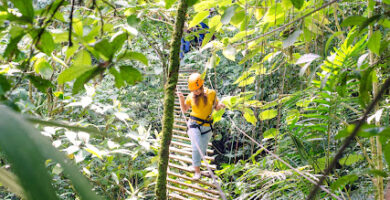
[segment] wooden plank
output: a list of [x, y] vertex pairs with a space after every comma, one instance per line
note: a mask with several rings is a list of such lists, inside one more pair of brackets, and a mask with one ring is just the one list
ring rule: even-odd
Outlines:
[[179, 170], [188, 172], [193, 173], [194, 173], [194, 171], [193, 167], [185, 166], [183, 166], [171, 163], [168, 163], [168, 166]]
[[172, 127], [177, 128], [183, 130], [187, 130], [187, 126], [185, 126], [174, 124], [174, 126]]
[[176, 200], [188, 200], [188, 198], [186, 197], [184, 197], [180, 195], [176, 194], [170, 194], [172, 193], [168, 194], [169, 199]]
[[[172, 168], [174, 168], [178, 170], [184, 171], [192, 173], [194, 173], [194, 170], [192, 166], [184, 166], [171, 163], [168, 163], [168, 166]], [[209, 175], [208, 171], [201, 171], [202, 176], [211, 178], [210, 173]]]
[[173, 129], [173, 131], [172, 132], [177, 134], [187, 136], [187, 132], [185, 131]]
[[[184, 157], [171, 154], [169, 156], [170, 160], [171, 159], [180, 161], [191, 164], [193, 163], [192, 159], [188, 158], [189, 157]], [[210, 164], [209, 163], [209, 167], [214, 170], [216, 170], [216, 165]], [[205, 167], [207, 166], [206, 164], [202, 162], [201, 165], [201, 166]]]
[[211, 200], [218, 200], [218, 198], [214, 198], [206, 195], [201, 194], [186, 190], [178, 188], [173, 186], [167, 185], [167, 187], [168, 189], [176, 191], [182, 193], [186, 194], [190, 196], [197, 197], [202, 199]]
[[215, 190], [212, 190], [201, 187], [197, 185], [190, 184], [182, 182], [169, 178], [167, 178], [167, 181], [172, 183], [184, 186], [198, 190], [202, 191], [203, 192], [212, 194], [217, 195], [219, 195], [219, 192]]
[[175, 119], [174, 122], [184, 124], [186, 124], [186, 121], [184, 120]]
[[198, 183], [204, 185], [206, 185], [213, 188], [217, 188], [215, 187], [217, 186], [212, 183], [201, 180], [200, 179], [196, 180], [195, 180], [191, 177], [190, 177], [183, 175], [175, 173], [171, 171], [167, 171], [168, 175], [186, 180]]

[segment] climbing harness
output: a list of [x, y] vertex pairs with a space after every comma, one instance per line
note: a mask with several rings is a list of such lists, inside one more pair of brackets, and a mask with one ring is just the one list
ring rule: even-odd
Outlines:
[[[198, 123], [194, 124], [190, 124], [189, 127], [190, 128], [198, 128], [201, 133], [201, 135], [207, 134], [208, 133], [212, 131], [213, 131], [213, 129], [212, 125], [213, 121], [212, 119], [210, 120], [205, 120], [198, 118], [194, 116], [190, 116], [190, 119], [198, 122], [202, 122], [200, 124]], [[204, 124], [208, 124], [210, 125], [210, 129], [206, 131], [202, 132], [201, 131], [200, 127], [204, 125]]]

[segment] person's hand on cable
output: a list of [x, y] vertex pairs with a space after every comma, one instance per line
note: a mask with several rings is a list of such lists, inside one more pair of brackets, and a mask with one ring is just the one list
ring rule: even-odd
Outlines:
[[219, 102], [218, 103], [215, 107], [215, 111], [216, 109], [217, 111], [226, 107], [223, 103]]

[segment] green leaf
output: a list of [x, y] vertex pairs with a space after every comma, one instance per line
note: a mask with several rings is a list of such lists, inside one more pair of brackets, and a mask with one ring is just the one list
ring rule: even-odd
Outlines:
[[346, 157], [342, 158], [339, 160], [340, 164], [344, 165], [348, 165], [349, 166], [355, 163], [364, 159], [364, 157], [362, 155], [358, 154], [352, 154], [348, 155]]
[[240, 87], [244, 87], [248, 85], [253, 84], [256, 79], [256, 77], [254, 76], [250, 77], [249, 78], [244, 80], [240, 82], [238, 86]]
[[244, 20], [246, 16], [246, 14], [244, 10], [239, 11], [237, 13], [237, 10], [232, 18], [231, 17], [230, 23], [238, 28], [239, 28], [239, 26]]
[[86, 50], [82, 50], [77, 54], [71, 67], [67, 69], [66, 69], [59, 75], [57, 80], [59, 84], [63, 84], [67, 82], [71, 81], [79, 77], [79, 76], [92, 69], [96, 67], [92, 66], [91, 65], [91, 59], [90, 55]]
[[237, 7], [238, 6], [234, 4], [234, 5], [230, 7], [225, 10], [223, 15], [222, 16], [220, 22], [221, 20], [221, 23], [226, 25], [227, 23], [228, 25], [231, 19], [234, 15], [235, 14], [235, 10]]
[[79, 51], [75, 57], [72, 66], [78, 66], [82, 65], [84, 66], [88, 66], [92, 65], [92, 60], [90, 54], [85, 50], [81, 50], [83, 51]]
[[107, 39], [103, 39], [96, 43], [95, 42], [94, 48], [99, 54], [101, 58], [107, 61], [112, 59], [114, 53], [113, 49], [114, 49], [111, 45], [111, 44]]
[[125, 53], [120, 56], [117, 56], [120, 58], [124, 60], [128, 59], [131, 60], [135, 60], [140, 62], [147, 66], [148, 66], [148, 60], [146, 56], [141, 53], [137, 52], [127, 52]]
[[3, 96], [7, 91], [11, 89], [11, 85], [10, 84], [6, 78], [6, 77], [0, 74], [0, 96]]
[[380, 50], [382, 34], [381, 34], [380, 30], [378, 30], [374, 32], [371, 36], [368, 41], [368, 47], [371, 51], [379, 56], [380, 54], [379, 50]]
[[227, 47], [223, 49], [223, 52], [222, 52], [224, 56], [230, 60], [235, 61], [236, 50], [233, 46], [229, 45]]
[[122, 77], [129, 85], [133, 85], [138, 82], [141, 81], [142, 81], [143, 78], [141, 73], [136, 69], [130, 66], [120, 66], [120, 73]]
[[110, 42], [113, 49], [113, 53], [115, 53], [122, 48], [123, 45], [125, 41], [126, 41], [128, 36], [127, 33], [121, 31], [117, 33], [112, 37]]
[[118, 88], [120, 88], [126, 85], [125, 81], [124, 80], [120, 74], [115, 68], [116, 67], [111, 67], [109, 70], [109, 71], [115, 78], [115, 86]]
[[194, 27], [199, 24], [205, 19], [210, 15], [208, 14], [210, 14], [208, 10], [204, 11], [203, 11], [196, 14], [189, 24], [188, 28]]
[[28, 22], [32, 23], [34, 18], [34, 14], [33, 1], [31, 0], [12, 0], [11, 2], [13, 3], [16, 8], [18, 8], [18, 9], [23, 16]]
[[295, 123], [299, 120], [300, 112], [296, 109], [291, 109], [293, 110], [288, 110], [286, 120], [287, 125], [290, 125]]
[[246, 109], [244, 114], [244, 118], [254, 126], [256, 125], [257, 120], [253, 112], [254, 111], [250, 109]]
[[297, 40], [301, 33], [303, 33], [303, 31], [299, 30], [294, 31], [292, 34], [289, 35], [287, 39], [283, 40], [283, 44], [282, 45], [284, 49], [289, 47], [293, 45], [294, 45], [294, 44]]
[[44, 31], [41, 36], [40, 40], [37, 44], [37, 48], [41, 51], [49, 56], [51, 56], [50, 55], [54, 49], [55, 48], [55, 44], [52, 36], [48, 31]]
[[45, 58], [41, 57], [43, 58], [39, 58], [34, 64], [34, 69], [36, 73], [40, 74], [46, 79], [50, 79], [53, 73], [53, 69], [51, 65], [47, 62]]
[[225, 108], [223, 109], [217, 110], [219, 111], [214, 110], [212, 116], [214, 124], [215, 123], [221, 120], [223, 115], [224, 114], [226, 109]]
[[11, 37], [11, 39], [9, 43], [7, 45], [6, 49], [4, 50], [3, 57], [6, 58], [10, 59], [12, 56], [14, 54], [19, 51], [17, 45], [22, 38], [23, 38], [24, 34], [20, 34], [14, 37]]
[[324, 52], [328, 52], [329, 47], [332, 41], [335, 37], [339, 37], [338, 36], [343, 34], [343, 32], [341, 31], [337, 32], [336, 32], [330, 37], [329, 37], [326, 43]]
[[340, 25], [341, 27], [345, 27], [359, 25], [363, 25], [361, 24], [367, 20], [367, 18], [366, 17], [360, 16], [350, 16], [344, 20]]
[[51, 81], [40, 78], [42, 77], [32, 75], [28, 75], [27, 77], [36, 88], [42, 92], [45, 93], [47, 92], [47, 88], [52, 87], [53, 87], [53, 83], [52, 85]]
[[25, 122], [18, 116], [14, 113], [3, 107], [0, 107], [1, 114], [0, 117], [0, 125], [2, 129], [0, 136], [0, 148], [12, 166], [12, 171], [20, 178], [20, 182], [25, 192], [26, 199], [59, 199], [56, 194], [51, 182], [51, 178], [48, 173], [44, 165], [45, 159], [40, 150], [40, 147], [37, 145], [32, 137], [39, 138], [46, 141], [47, 145], [52, 147], [48, 140], [38, 132], [30, 125]]
[[72, 92], [72, 94], [76, 94], [83, 90], [84, 90], [84, 84], [85, 84], [90, 80], [100, 73], [106, 69], [102, 68], [99, 68], [95, 67], [95, 68], [90, 69], [81, 75], [77, 78], [73, 85]]
[[259, 118], [262, 120], [266, 120], [271, 119], [277, 116], [278, 113], [276, 109], [269, 109], [271, 110], [266, 110], [260, 113]]
[[0, 112], [4, 114], [0, 116], [0, 127], [2, 127], [2, 131], [0, 135], [0, 148], [4, 153], [11, 164], [13, 171], [19, 178], [25, 192], [26, 199], [59, 199], [56, 194], [51, 182], [51, 178], [49, 175], [45, 166], [45, 161], [49, 159], [60, 164], [64, 171], [64, 173], [71, 181], [74, 187], [81, 199], [94, 199], [98, 200], [102, 199], [93, 192], [91, 186], [85, 177], [80, 173], [78, 168], [71, 161], [67, 159], [64, 153], [55, 149], [47, 137], [40, 134], [33, 126], [26, 122], [19, 116], [3, 107], [0, 107]]
[[77, 78], [86, 72], [91, 70], [95, 68], [94, 66], [76, 65], [78, 66], [73, 66], [63, 71], [58, 77], [58, 82], [59, 84], [63, 84], [66, 82], [72, 81], [73, 80]]
[[136, 27], [140, 21], [140, 19], [135, 15], [131, 15], [127, 17], [127, 21], [128, 25], [133, 26], [131, 27]]
[[297, 10], [301, 9], [302, 5], [303, 7], [304, 1], [305, 0], [291, 0], [291, 2], [295, 8], [299, 9]]
[[83, 35], [83, 24], [81, 19], [75, 18], [77, 19], [73, 19], [73, 23], [72, 28], [73, 26], [74, 31], [78, 36], [82, 37]]
[[197, 4], [199, 0], [187, 0], [187, 4], [189, 8], [190, 7], [196, 4], [196, 2]]
[[165, 8], [167, 9], [171, 8], [171, 6], [178, 0], [165, 0]]
[[349, 174], [351, 175], [347, 175], [340, 178], [336, 181], [333, 184], [332, 182], [331, 189], [335, 191], [336, 191], [343, 188], [348, 184], [350, 184], [354, 182], [358, 179], [358, 176], [354, 174]]
[[263, 133], [264, 140], [265, 139], [274, 138], [279, 134], [279, 130], [275, 129], [276, 128], [272, 128], [267, 130]]

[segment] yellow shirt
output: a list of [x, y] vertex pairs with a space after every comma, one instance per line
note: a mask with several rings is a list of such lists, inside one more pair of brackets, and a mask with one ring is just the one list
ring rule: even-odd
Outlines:
[[[215, 100], [215, 105], [219, 104], [218, 103], [218, 97], [217, 99], [215, 90], [204, 88], [205, 91], [204, 91], [207, 96], [207, 102], [206, 106], [202, 98], [200, 98], [199, 101], [199, 105], [197, 106], [193, 98], [193, 93], [191, 92], [187, 97], [184, 103], [192, 107], [192, 112], [189, 114], [191, 115], [198, 118], [205, 120], [210, 120], [212, 119], [207, 117], [211, 114], [214, 102], [214, 98]], [[204, 124], [204, 126], [209, 126], [209, 124]]]

